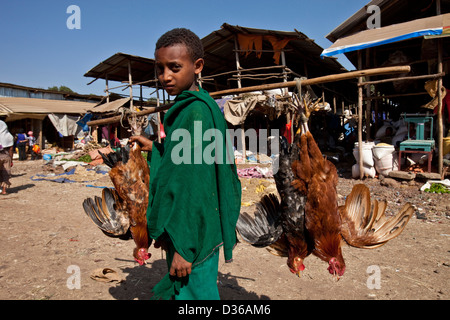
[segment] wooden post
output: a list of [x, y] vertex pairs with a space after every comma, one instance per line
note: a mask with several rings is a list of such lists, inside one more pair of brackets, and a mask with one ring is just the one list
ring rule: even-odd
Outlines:
[[242, 88], [241, 79], [241, 70], [240, 72], [241, 67], [240, 67], [238, 43], [237, 41], [237, 37], [236, 35], [234, 39], [235, 45], [235, 55], [236, 65], [238, 73], [237, 82], [238, 88]]
[[[441, 76], [438, 80], [438, 112], [437, 116], [438, 138], [438, 172], [442, 177], [443, 169], [443, 134], [444, 134], [443, 130], [443, 126], [442, 107], [443, 109], [442, 97], [443, 79]], [[442, 39], [438, 39], [438, 73], [443, 73], [443, 50]]]
[[46, 149], [45, 148], [44, 142], [43, 127], [43, 119], [39, 119], [37, 122], [37, 129], [38, 133], [37, 142], [42, 150]]
[[[161, 119], [160, 112], [158, 112], [157, 115], [157, 135], [158, 143], [161, 143], [161, 132], [160, 134], [161, 127], [160, 122], [161, 124]], [[157, 85], [157, 91], [156, 89], [157, 97], [157, 108], [161, 107], [160, 106], [160, 101], [159, 94], [158, 83]]]
[[[242, 88], [241, 79], [241, 73], [240, 69], [241, 69], [240, 65], [239, 56], [239, 51], [237, 38], [236, 34], [234, 38], [235, 46], [235, 53], [236, 65], [238, 73], [237, 83], [238, 87], [238, 88]], [[245, 163], [246, 157], [246, 150], [245, 131], [245, 127], [243, 122], [241, 125], [241, 133], [242, 153], [242, 158], [244, 163]]]
[[[282, 64], [284, 67], [282, 72], [283, 74], [283, 82], [287, 82], [287, 78], [286, 65], [286, 61], [285, 54], [284, 50], [281, 50], [281, 58]], [[287, 89], [286, 90], [287, 92]]]
[[133, 101], [133, 97], [132, 80], [131, 66], [131, 62], [129, 59], [128, 64], [128, 71], [129, 81], [130, 99], [130, 110], [133, 111], [134, 111]]
[[106, 88], [106, 95], [107, 93], [106, 100], [107, 98], [106, 102], [109, 103], [110, 101], [109, 85], [108, 84], [108, 76], [107, 74], [105, 78]]
[[336, 95], [333, 95], [333, 111], [335, 115], [337, 112], [337, 106]]
[[[363, 90], [362, 86], [358, 86], [358, 141], [359, 159], [359, 163], [360, 177], [361, 181], [364, 177], [363, 155], [362, 150], [363, 150], [362, 145], [363, 141], [362, 136], [362, 127], [363, 105]], [[362, 52], [360, 49], [358, 52], [358, 69], [361, 70], [362, 68]], [[363, 80], [361, 76], [358, 79], [358, 83], [362, 83]]]
[[[371, 126], [371, 110], [372, 108], [371, 104], [371, 100], [367, 100], [366, 103], [366, 141], [367, 143], [371, 135], [371, 129], [370, 124]], [[366, 56], [366, 63], [364, 67], [366, 70], [370, 65], [370, 53], [371, 49], [367, 49], [365, 50]], [[368, 97], [372, 96], [370, 95], [371, 91], [370, 86], [369, 84], [366, 88], [366, 96]], [[368, 76], [365, 80], [365, 81], [369, 81], [370, 79]]]

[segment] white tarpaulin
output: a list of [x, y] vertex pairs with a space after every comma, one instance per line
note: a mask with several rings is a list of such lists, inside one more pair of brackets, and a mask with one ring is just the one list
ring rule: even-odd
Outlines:
[[72, 135], [77, 136], [78, 134], [82, 129], [76, 122], [80, 119], [76, 116], [71, 116], [64, 114], [49, 114], [48, 116], [52, 123], [54, 125], [58, 132], [64, 136], [70, 136]]

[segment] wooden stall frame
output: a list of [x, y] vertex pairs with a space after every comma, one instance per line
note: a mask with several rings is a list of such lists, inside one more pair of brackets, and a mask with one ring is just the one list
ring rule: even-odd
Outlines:
[[[403, 73], [407, 73], [411, 70], [410, 66], [397, 66], [393, 67], [387, 67], [353, 71], [345, 73], [329, 75], [320, 77], [302, 80], [301, 84], [302, 86], [313, 85], [358, 78], [358, 97], [359, 131], [358, 135], [359, 147], [359, 152], [360, 158], [362, 157], [362, 108], [363, 98], [362, 91], [363, 83], [362, 79], [365, 77], [380, 75], [385, 75]], [[298, 85], [297, 81], [286, 81], [281, 83], [265, 84], [263, 85], [231, 89], [209, 93], [213, 97], [222, 96], [226, 95], [246, 93], [254, 91], [267, 90], [294, 87]], [[175, 103], [170, 103], [161, 106], [153, 107], [138, 112], [132, 111], [138, 117], [168, 110]], [[96, 126], [120, 122], [122, 116], [115, 116], [113, 117], [91, 121], [86, 124], [90, 126]], [[360, 167], [361, 180], [363, 177], [363, 171]], [[360, 160], [360, 166], [362, 166], [362, 159]], [[242, 139], [245, 139], [244, 132]]]

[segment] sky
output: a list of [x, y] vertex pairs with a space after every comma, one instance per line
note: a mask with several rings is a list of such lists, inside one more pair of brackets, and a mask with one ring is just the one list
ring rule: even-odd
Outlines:
[[[108, 0], [19, 0], [13, 1], [1, 0], [0, 8], [0, 82], [47, 89], [48, 87], [65, 85], [77, 93], [104, 95], [105, 81], [100, 79], [89, 85], [93, 78], [84, 77], [85, 73], [98, 64], [118, 52], [150, 58], [154, 58], [154, 47], [157, 40], [163, 33], [177, 27], [184, 27], [192, 30], [201, 38], [220, 28], [223, 23], [253, 28], [287, 31], [299, 30], [325, 49], [333, 44], [324, 37], [370, 1], [368, 0], [190, 0], [132, 0], [126, 1]], [[343, 55], [337, 55], [338, 61], [350, 70], [355, 69]], [[79, 20], [76, 12], [68, 9], [72, 5], [79, 7]], [[109, 87], [119, 85], [117, 82], [111, 82]]]

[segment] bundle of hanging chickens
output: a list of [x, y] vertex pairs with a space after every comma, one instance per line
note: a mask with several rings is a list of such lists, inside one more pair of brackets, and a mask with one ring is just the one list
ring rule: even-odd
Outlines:
[[342, 206], [338, 205], [337, 189], [338, 177], [336, 167], [323, 156], [308, 128], [309, 117], [318, 107], [320, 101], [313, 102], [308, 93], [297, 99], [300, 113], [301, 131], [295, 136], [293, 144], [288, 151], [280, 150], [279, 167], [274, 177], [279, 196], [272, 194], [264, 196], [256, 205], [255, 214], [241, 213], [236, 227], [243, 240], [257, 247], [266, 248], [275, 255], [287, 257], [287, 264], [291, 272], [299, 276], [305, 268], [304, 261], [307, 256], [313, 254], [328, 264], [328, 270], [337, 280], [343, 275], [346, 267], [342, 253], [343, 239], [350, 246], [361, 248], [377, 248], [401, 234], [415, 210], [410, 204], [406, 203], [398, 213], [390, 217], [384, 215], [388, 203], [371, 199], [369, 189], [363, 184], [356, 184]]
[[[104, 163], [110, 167], [109, 176], [115, 188], [103, 188], [101, 197], [88, 198], [84, 200], [83, 205], [86, 214], [105, 235], [126, 240], [134, 239], [136, 246], [133, 250], [134, 260], [143, 266], [150, 257], [148, 250], [151, 244], [148, 234], [146, 213], [148, 204], [150, 174], [148, 165], [141, 153], [141, 149], [138, 143], [133, 143], [131, 147], [127, 146], [122, 148], [118, 151], [107, 154], [103, 154], [99, 152], [103, 159]], [[144, 119], [133, 114], [133, 118], [129, 119], [132, 135], [140, 135], [144, 124]]]

